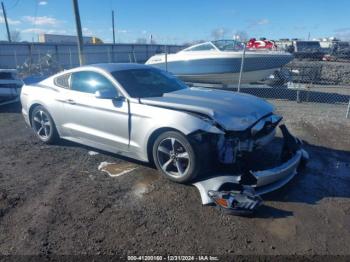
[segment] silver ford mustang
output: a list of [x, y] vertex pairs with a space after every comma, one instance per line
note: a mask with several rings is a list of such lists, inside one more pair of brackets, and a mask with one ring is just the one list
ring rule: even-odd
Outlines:
[[[147, 162], [153, 162], [162, 173], [171, 180], [182, 183], [190, 181], [208, 169], [210, 165], [216, 162], [227, 164], [235, 163], [243, 152], [250, 152], [269, 143], [274, 138], [276, 127], [282, 118], [273, 113], [273, 107], [263, 100], [250, 95], [210, 89], [190, 88], [175, 77], [166, 72], [149, 66], [137, 64], [110, 64], [106, 63], [80, 67], [59, 73], [36, 84], [23, 86], [21, 96], [22, 112], [26, 121], [33, 129], [40, 140], [47, 143], [53, 143], [59, 138], [66, 139], [96, 148]], [[280, 169], [265, 173], [250, 173], [256, 186], [261, 186], [277, 182], [283, 179], [287, 181], [301, 160], [301, 155], [295, 150]]]

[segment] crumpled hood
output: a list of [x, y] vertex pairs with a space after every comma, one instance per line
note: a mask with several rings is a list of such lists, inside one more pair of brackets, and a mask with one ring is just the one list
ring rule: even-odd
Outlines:
[[163, 97], [158, 97], [144, 98], [140, 99], [141, 103], [150, 105], [163, 107], [194, 112], [207, 115], [227, 130], [234, 131], [243, 131], [252, 125], [261, 118], [274, 111], [274, 107], [266, 101], [251, 95], [228, 91], [200, 88], [189, 88], [178, 91], [164, 94]]

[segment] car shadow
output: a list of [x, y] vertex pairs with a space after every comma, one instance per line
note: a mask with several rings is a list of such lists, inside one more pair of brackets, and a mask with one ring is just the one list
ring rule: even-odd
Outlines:
[[[278, 218], [292, 216], [293, 211], [284, 210], [269, 206], [269, 202], [300, 203], [311, 205], [316, 205], [324, 199], [335, 198], [350, 198], [350, 151], [346, 151], [334, 149], [316, 145], [309, 144], [304, 141], [303, 148], [310, 154], [310, 159], [305, 168], [299, 169], [296, 176], [286, 185], [275, 191], [262, 195], [263, 205], [255, 212], [254, 217], [263, 218]], [[245, 165], [248, 165], [250, 170], [261, 170], [272, 166], [279, 162], [279, 153], [273, 152], [269, 152], [272, 150], [263, 150], [245, 160]], [[282, 145], [282, 138], [276, 138], [272, 146], [273, 150], [278, 150], [278, 144]], [[214, 175], [212, 174], [206, 174], [204, 179], [224, 175], [228, 175], [222, 173]]]
[[264, 200], [283, 202], [294, 202], [315, 205], [320, 201], [327, 198], [350, 198], [350, 151], [337, 150], [319, 146], [307, 144], [304, 148], [310, 153], [310, 160], [306, 167], [297, 174], [293, 180], [279, 190], [264, 195]]
[[103, 155], [111, 157], [116, 158], [119, 160], [121, 160], [129, 162], [147, 167], [152, 168], [156, 170], [156, 168], [152, 163], [148, 163], [124, 156], [119, 154], [113, 153], [95, 148], [85, 145], [80, 144], [78, 143], [63, 139], [61, 139], [54, 145], [59, 146], [61, 146], [75, 148], [80, 148], [84, 149], [88, 151], [93, 151]]
[[[328, 148], [322, 146], [312, 145], [304, 142], [303, 148], [310, 154], [310, 159], [306, 167], [298, 172], [298, 174], [285, 186], [275, 191], [262, 196], [264, 201], [285, 202], [296, 202], [310, 204], [314, 205], [324, 198], [350, 198], [350, 162], [350, 151], [345, 151]], [[101, 154], [154, 169], [157, 173], [155, 166], [151, 163], [147, 163], [123, 156], [108, 152], [65, 140], [60, 140], [57, 146], [74, 147], [84, 148], [89, 151], [95, 151]], [[279, 153], [261, 150], [256, 156], [260, 161], [253, 161], [254, 157], [245, 162], [251, 169], [256, 170], [273, 165], [280, 160], [276, 158]], [[265, 206], [260, 209], [265, 211], [259, 215], [265, 217], [274, 216], [292, 215], [289, 211], [278, 210], [275, 208]], [[211, 172], [204, 175], [200, 180], [223, 175], [223, 173], [215, 173]], [[270, 147], [277, 149], [282, 143], [282, 138], [276, 138], [273, 145]], [[192, 185], [190, 182], [188, 185]]]
[[253, 215], [254, 218], [261, 218], [265, 219], [274, 218], [283, 218], [292, 216], [295, 214], [291, 211], [285, 210], [273, 207], [264, 204], [258, 208]]

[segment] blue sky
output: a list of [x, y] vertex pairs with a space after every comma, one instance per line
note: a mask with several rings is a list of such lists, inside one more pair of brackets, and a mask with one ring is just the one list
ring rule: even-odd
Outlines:
[[[265, 37], [274, 39], [283, 38], [307, 38], [310, 31], [311, 38], [333, 36], [337, 36], [350, 41], [350, 1], [346, 0], [258, 0], [128, 0], [80, 0], [79, 4], [83, 30], [83, 35], [91, 35], [99, 37], [105, 42], [112, 42], [111, 19], [111, 10], [115, 9], [116, 17], [117, 38], [118, 42], [132, 42], [149, 39], [150, 35], [159, 43], [179, 44], [199, 40], [209, 40], [215, 38], [231, 38], [239, 31], [244, 32], [250, 37]], [[37, 35], [43, 32], [59, 34], [75, 34], [75, 27], [71, 0], [3, 0], [6, 6], [11, 29], [20, 31], [22, 40], [32, 41], [37, 39]], [[0, 40], [6, 40], [6, 31], [1, 12], [0, 15]]]

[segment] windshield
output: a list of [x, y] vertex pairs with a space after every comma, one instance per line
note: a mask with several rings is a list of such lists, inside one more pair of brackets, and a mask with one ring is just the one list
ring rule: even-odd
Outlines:
[[134, 69], [124, 70], [112, 72], [113, 77], [122, 85], [125, 90], [130, 96], [134, 98], [155, 97], [159, 97], [166, 93], [172, 92], [187, 88], [185, 84], [174, 76], [164, 71], [159, 70], [154, 68], [148, 69]]
[[240, 42], [233, 40], [218, 40], [211, 42], [221, 51], [239, 51], [244, 49], [244, 44]]

